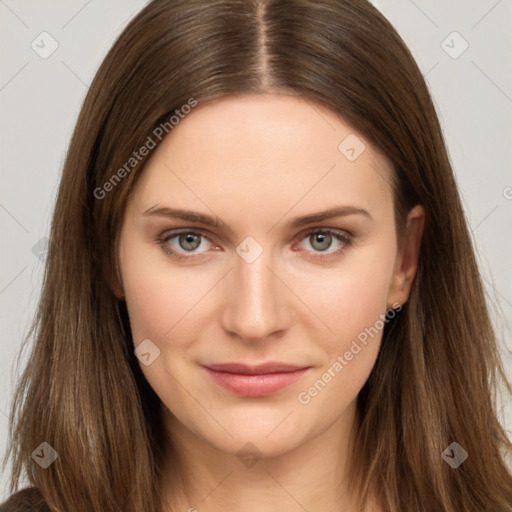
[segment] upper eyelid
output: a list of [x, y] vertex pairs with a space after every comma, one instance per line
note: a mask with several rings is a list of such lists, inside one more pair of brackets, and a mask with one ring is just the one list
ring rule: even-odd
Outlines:
[[174, 229], [163, 231], [159, 238], [164, 239], [168, 238], [170, 239], [180, 235], [181, 234], [193, 233], [194, 234], [199, 234], [206, 238], [212, 242], [213, 242], [212, 238], [214, 238], [209, 231], [201, 228], [178, 228]]

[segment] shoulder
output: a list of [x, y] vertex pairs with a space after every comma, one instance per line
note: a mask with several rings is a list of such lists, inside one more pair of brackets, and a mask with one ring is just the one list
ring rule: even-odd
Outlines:
[[0, 504], [0, 512], [51, 512], [38, 488], [34, 487], [30, 487], [21, 490], [13, 494], [4, 502]]

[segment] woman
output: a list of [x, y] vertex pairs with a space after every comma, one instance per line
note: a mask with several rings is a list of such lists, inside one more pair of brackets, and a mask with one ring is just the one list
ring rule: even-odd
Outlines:
[[42, 298], [34, 326], [35, 346], [14, 398], [10, 454], [13, 459], [12, 492], [26, 469], [32, 488], [13, 495], [0, 510], [203, 511], [225, 510], [466, 511], [512, 511], [512, 477], [504, 459], [512, 448], [495, 414], [495, 393], [500, 382], [511, 392], [501, 365], [465, 218], [436, 113], [421, 73], [398, 34], [374, 7], [362, 0], [248, 1], [244, 0], [168, 1], [152, 1], [125, 29], [102, 64], [85, 100], [69, 149], [55, 209]]

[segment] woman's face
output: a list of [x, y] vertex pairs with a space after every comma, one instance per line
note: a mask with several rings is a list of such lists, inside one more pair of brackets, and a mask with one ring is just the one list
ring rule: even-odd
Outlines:
[[[415, 262], [398, 251], [394, 221], [390, 165], [361, 135], [320, 105], [286, 95], [247, 95], [206, 102], [193, 109], [154, 151], [130, 198], [121, 233], [119, 254], [122, 278], [122, 294], [126, 299], [134, 341], [145, 377], [182, 429], [205, 443], [234, 455], [250, 442], [264, 457], [285, 453], [353, 417], [356, 397], [370, 374], [378, 353], [387, 309], [406, 300]], [[265, 377], [257, 367], [270, 362], [301, 369], [268, 367]], [[172, 214], [177, 210], [187, 212], [188, 220]], [[225, 364], [216, 371], [206, 368]]]

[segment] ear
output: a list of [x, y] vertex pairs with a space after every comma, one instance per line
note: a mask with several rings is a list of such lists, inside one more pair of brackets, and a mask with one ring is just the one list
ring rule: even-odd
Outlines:
[[396, 258], [394, 272], [391, 283], [388, 296], [388, 308], [396, 307], [396, 303], [404, 304], [408, 299], [413, 280], [417, 270], [421, 243], [424, 228], [425, 218], [424, 208], [420, 205], [416, 205], [409, 213], [407, 217], [406, 225]]

